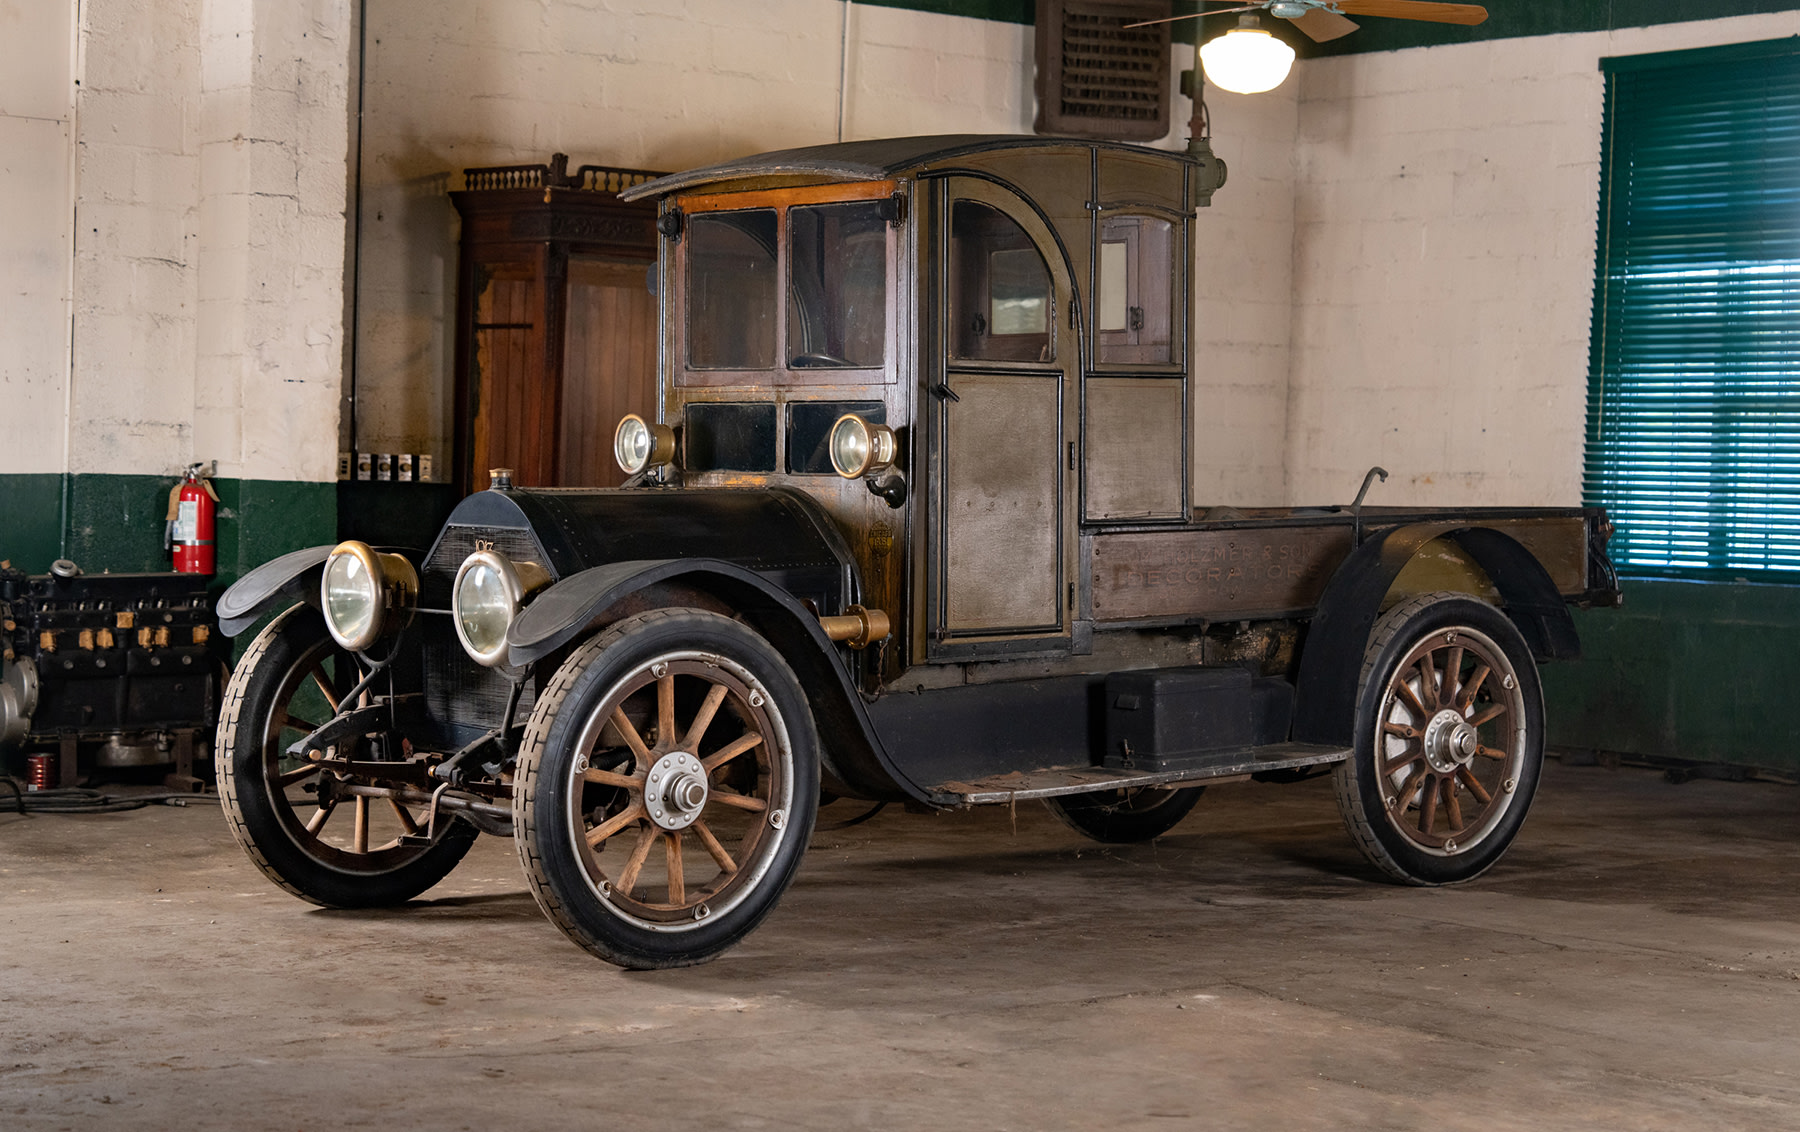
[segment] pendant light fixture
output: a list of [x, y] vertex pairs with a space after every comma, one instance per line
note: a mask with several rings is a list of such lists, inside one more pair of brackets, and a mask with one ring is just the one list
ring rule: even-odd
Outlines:
[[1293, 48], [1261, 27], [1256, 14], [1241, 15], [1238, 27], [1206, 43], [1199, 51], [1206, 78], [1222, 89], [1243, 94], [1254, 94], [1271, 90], [1282, 83], [1290, 72], [1295, 56]]

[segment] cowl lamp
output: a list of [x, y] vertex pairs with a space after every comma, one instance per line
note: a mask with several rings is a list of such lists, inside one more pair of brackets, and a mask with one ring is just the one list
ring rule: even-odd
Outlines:
[[1280, 85], [1290, 72], [1295, 56], [1293, 48], [1260, 27], [1257, 16], [1241, 15], [1238, 27], [1206, 43], [1199, 51], [1206, 78], [1220, 88], [1240, 94], [1262, 93]]

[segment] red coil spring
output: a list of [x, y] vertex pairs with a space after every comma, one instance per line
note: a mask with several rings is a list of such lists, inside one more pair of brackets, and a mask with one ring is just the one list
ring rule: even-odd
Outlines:
[[27, 785], [30, 791], [48, 790], [56, 786], [58, 756], [47, 754], [28, 756]]

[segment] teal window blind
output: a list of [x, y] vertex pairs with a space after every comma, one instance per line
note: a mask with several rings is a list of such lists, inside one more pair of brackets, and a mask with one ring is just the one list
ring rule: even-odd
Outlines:
[[1623, 574], [1800, 582], [1800, 40], [1603, 60], [1607, 83], [1584, 478], [1587, 502], [1606, 506], [1618, 528], [1609, 550]]

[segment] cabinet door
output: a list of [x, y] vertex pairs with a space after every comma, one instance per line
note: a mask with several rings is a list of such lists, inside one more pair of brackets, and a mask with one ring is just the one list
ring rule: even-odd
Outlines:
[[956, 178], [946, 183], [937, 208], [938, 336], [932, 392], [932, 625], [928, 654], [947, 659], [986, 652], [1067, 648], [1071, 628], [1072, 514], [1067, 459], [1075, 426], [1067, 405], [1080, 354], [1067, 316], [1071, 301], [1070, 274], [1052, 236], [1037, 215], [1006, 190], [986, 182]]
[[612, 440], [619, 420], [629, 412], [656, 420], [656, 304], [647, 284], [648, 263], [613, 261], [588, 257], [571, 257], [568, 267], [566, 321], [559, 427], [557, 482], [560, 486], [617, 486], [626, 478], [612, 454]]
[[541, 261], [482, 262], [476, 266], [469, 383], [468, 438], [470, 461], [467, 473], [471, 491], [486, 487], [489, 468], [510, 467], [519, 486], [551, 486], [556, 482], [554, 405], [544, 396], [543, 294]]

